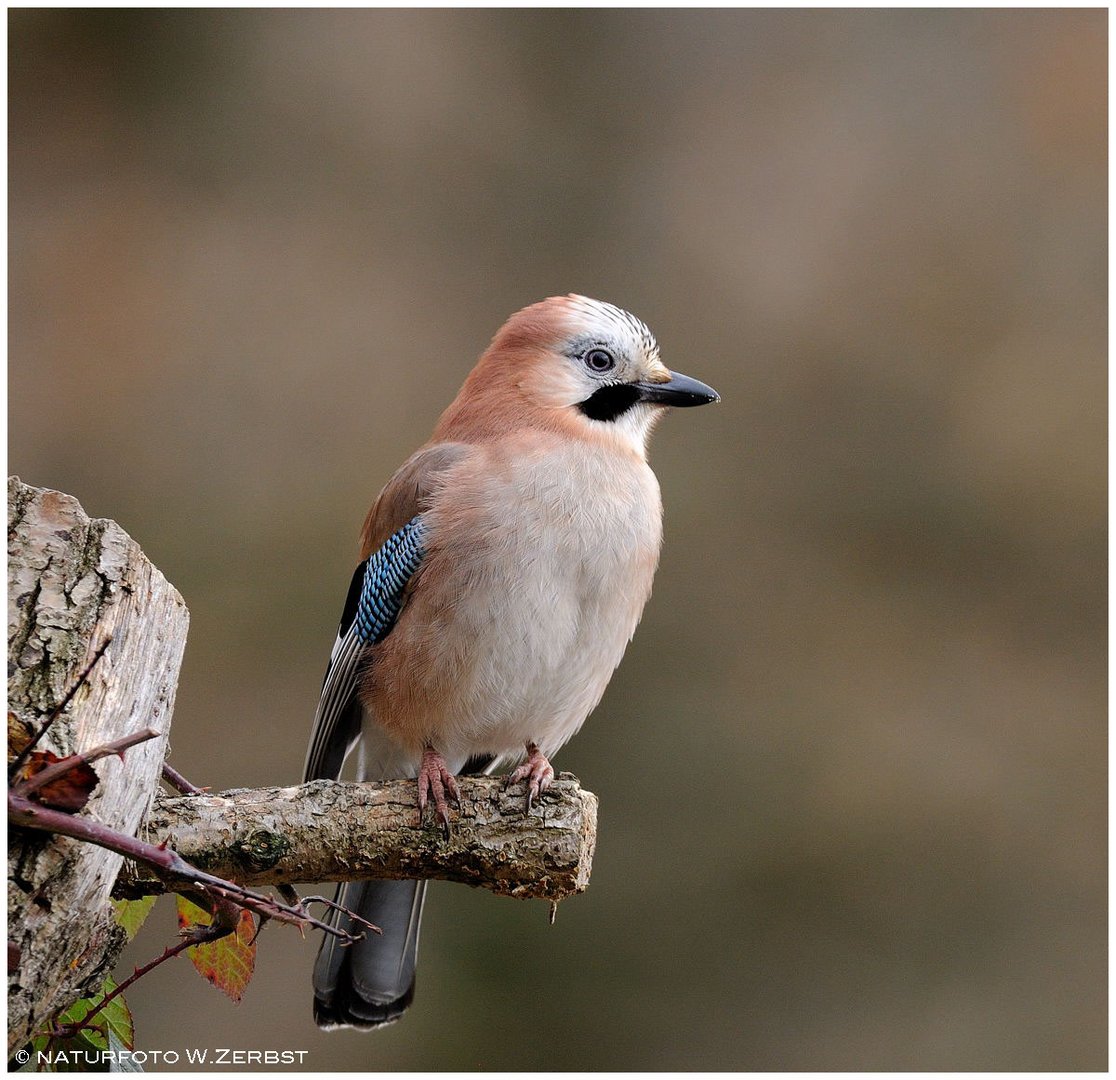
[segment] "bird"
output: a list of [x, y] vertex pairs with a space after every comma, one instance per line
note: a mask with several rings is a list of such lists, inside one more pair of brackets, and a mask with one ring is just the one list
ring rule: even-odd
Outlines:
[[[618, 306], [570, 293], [524, 307], [503, 324], [439, 420], [430, 439], [399, 468], [378, 495], [362, 526], [360, 560], [352, 579], [318, 703], [304, 769], [306, 780], [338, 778], [348, 754], [356, 751], [358, 781], [415, 780], [420, 827], [428, 808], [448, 833], [458, 777], [511, 765], [508, 783], [525, 783], [527, 813], [555, 779], [551, 759], [595, 709], [634, 632], [650, 593], [662, 542], [662, 504], [659, 484], [647, 461], [648, 436], [667, 409], [720, 401], [712, 387], [668, 368], [646, 323]], [[340, 885], [330, 919], [354, 932], [353, 912], [383, 930], [345, 946], [326, 935], [313, 967], [314, 1019], [320, 1028], [376, 1029], [399, 1019], [413, 999], [425, 882], [382, 880]]]

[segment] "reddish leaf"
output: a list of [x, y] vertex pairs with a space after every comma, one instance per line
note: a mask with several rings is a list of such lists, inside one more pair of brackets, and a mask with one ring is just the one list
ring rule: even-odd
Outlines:
[[[186, 951], [198, 972], [235, 1002], [239, 1002], [253, 974], [256, 949], [254, 941], [255, 925], [251, 912], [242, 909], [237, 930], [213, 942], [193, 946]], [[210, 925], [212, 918], [211, 914], [178, 895], [177, 902], [179, 928], [184, 929], [190, 925]]]
[[[83, 809], [100, 780], [88, 763], [78, 760], [66, 773], [34, 792], [31, 797], [45, 806], [71, 813], [76, 813]], [[50, 751], [32, 751], [22, 771], [25, 777], [31, 777], [48, 766], [64, 760]]]

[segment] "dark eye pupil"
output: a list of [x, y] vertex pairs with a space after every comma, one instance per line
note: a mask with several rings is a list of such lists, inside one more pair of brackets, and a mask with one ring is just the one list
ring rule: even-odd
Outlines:
[[586, 356], [586, 362], [590, 368], [596, 371], [601, 372], [609, 370], [614, 364], [612, 356], [606, 351], [602, 349], [593, 349]]

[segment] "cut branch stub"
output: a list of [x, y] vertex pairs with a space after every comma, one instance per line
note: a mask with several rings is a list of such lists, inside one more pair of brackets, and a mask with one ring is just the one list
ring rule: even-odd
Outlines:
[[[419, 829], [414, 780], [371, 784], [316, 781], [295, 787], [233, 790], [219, 794], [158, 798], [141, 835], [151, 843], [166, 842], [188, 861], [214, 874], [252, 886], [382, 878], [438, 878], [481, 886], [501, 895], [557, 900], [587, 888], [596, 836], [597, 796], [581, 789], [575, 776], [563, 772], [527, 815], [523, 784], [506, 789], [499, 778], [460, 777], [461, 808], [452, 814], [453, 835], [448, 842], [431, 814]], [[122, 896], [163, 890], [149, 869], [128, 863], [117, 887]]]

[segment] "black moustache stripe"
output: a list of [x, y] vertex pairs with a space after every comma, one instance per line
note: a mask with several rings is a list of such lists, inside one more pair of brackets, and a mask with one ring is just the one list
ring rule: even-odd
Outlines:
[[578, 408], [589, 418], [598, 421], [613, 421], [625, 413], [639, 401], [641, 395], [638, 388], [629, 384], [614, 384], [604, 386], [595, 391], [591, 396], [578, 404]]

